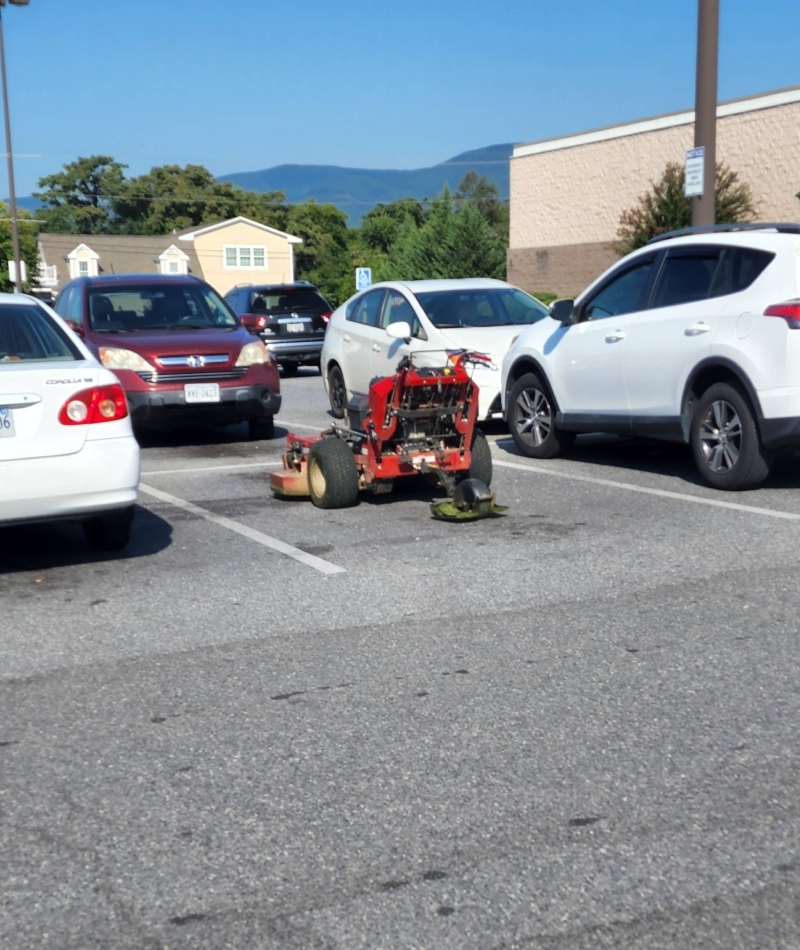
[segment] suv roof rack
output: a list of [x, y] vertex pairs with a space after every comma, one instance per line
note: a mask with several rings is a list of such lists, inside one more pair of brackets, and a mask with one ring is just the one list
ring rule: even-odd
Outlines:
[[800, 234], [800, 224], [790, 223], [780, 223], [741, 222], [735, 223], [708, 225], [689, 227], [671, 231], [652, 237], [647, 243], [648, 245], [671, 238], [712, 233], [760, 230], [773, 230], [781, 233]]

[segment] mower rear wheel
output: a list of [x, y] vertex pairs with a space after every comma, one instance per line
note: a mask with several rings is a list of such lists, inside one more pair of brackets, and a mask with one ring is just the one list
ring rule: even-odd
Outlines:
[[467, 478], [480, 480], [488, 487], [491, 483], [493, 472], [492, 456], [488, 441], [483, 433], [479, 430], [475, 430], [472, 445], [472, 459]]
[[308, 479], [309, 493], [314, 506], [325, 509], [341, 508], [355, 505], [358, 501], [358, 473], [353, 453], [348, 444], [338, 437], [321, 439], [310, 446], [308, 462]]

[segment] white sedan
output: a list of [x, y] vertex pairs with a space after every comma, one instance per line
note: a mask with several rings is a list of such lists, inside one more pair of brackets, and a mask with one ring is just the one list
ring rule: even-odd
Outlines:
[[[522, 328], [548, 316], [548, 309], [531, 295], [503, 281], [486, 278], [380, 282], [351, 298], [333, 313], [327, 326], [321, 357], [321, 370], [333, 413], [338, 418], [343, 418], [349, 399], [355, 394], [367, 394], [371, 381], [394, 373], [401, 358], [412, 353], [428, 354], [431, 365], [442, 361], [447, 350], [470, 349], [486, 354], [495, 366], [475, 368], [473, 378], [479, 390], [479, 420], [502, 415], [499, 366], [512, 341]], [[386, 328], [395, 323], [407, 323], [411, 334], [403, 340], [387, 334]]]
[[49, 307], [27, 295], [0, 294], [0, 527], [35, 521], [66, 520], [81, 521], [88, 544], [96, 550], [118, 550], [129, 541], [140, 472], [140, 452], [133, 434], [125, 395], [116, 377], [93, 357], [81, 341]]

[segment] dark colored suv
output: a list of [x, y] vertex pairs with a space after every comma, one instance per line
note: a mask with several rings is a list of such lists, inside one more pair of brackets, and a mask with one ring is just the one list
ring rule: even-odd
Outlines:
[[83, 276], [64, 285], [54, 306], [58, 313], [83, 340], [100, 362], [115, 373], [126, 392], [133, 424], [146, 425], [181, 424], [192, 421], [223, 425], [247, 420], [251, 439], [271, 438], [274, 431], [274, 416], [281, 404], [279, 370], [263, 343], [248, 331], [211, 286], [194, 276], [150, 275]]
[[272, 356], [280, 365], [285, 375], [293, 375], [300, 365], [320, 366], [320, 354], [326, 327], [333, 309], [312, 283], [299, 281], [294, 283], [262, 285], [244, 284], [236, 286], [226, 294], [225, 300], [251, 332], [258, 333]]

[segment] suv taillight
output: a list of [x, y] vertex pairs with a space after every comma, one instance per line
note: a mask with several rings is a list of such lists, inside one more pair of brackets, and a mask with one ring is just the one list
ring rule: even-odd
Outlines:
[[769, 306], [764, 312], [765, 316], [779, 317], [785, 320], [790, 328], [795, 329], [800, 329], [800, 298], [791, 300]]
[[128, 414], [127, 401], [122, 387], [117, 383], [107, 386], [89, 388], [73, 395], [64, 405], [59, 414], [59, 422], [64, 425], [84, 425], [114, 421], [125, 418]]
[[326, 312], [320, 314], [321, 318], [325, 324], [327, 324], [332, 316], [332, 312]]

